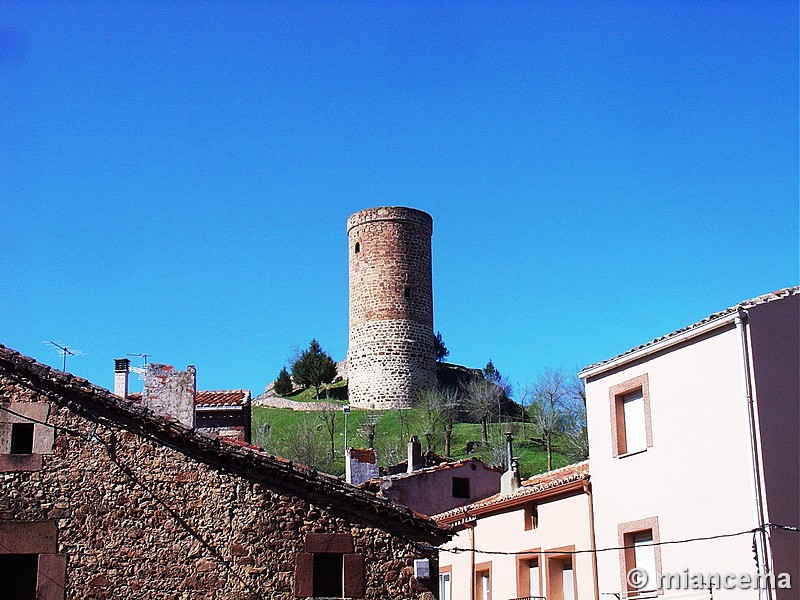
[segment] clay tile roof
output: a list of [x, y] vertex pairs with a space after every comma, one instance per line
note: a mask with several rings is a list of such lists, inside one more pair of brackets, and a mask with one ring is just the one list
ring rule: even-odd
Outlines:
[[468, 505], [455, 508], [432, 517], [437, 521], [446, 522], [451, 522], [460, 518], [491, 512], [495, 509], [505, 508], [509, 505], [525, 502], [549, 492], [559, 493], [559, 489], [578, 482], [589, 481], [589, 461], [584, 461], [533, 476], [523, 481], [521, 487], [512, 494], [504, 496], [497, 494]]
[[261, 484], [277, 493], [296, 496], [356, 518], [368, 520], [384, 530], [403, 535], [411, 528], [419, 540], [441, 543], [450, 536], [449, 530], [438, 525], [433, 520], [396, 503], [348, 484], [341, 479], [318, 471], [313, 468], [272, 455], [258, 447], [230, 440], [186, 426], [175, 419], [156, 414], [138, 402], [122, 398], [85, 380], [47, 366], [0, 344], [0, 374], [14, 380], [85, 419], [131, 432], [143, 438], [171, 449], [212, 468]]
[[376, 464], [376, 457], [374, 449], [356, 448], [350, 448], [350, 457], [362, 463]]
[[782, 289], [750, 299], [741, 302], [733, 306], [712, 314], [697, 322], [657, 338], [631, 349], [611, 358], [589, 365], [582, 370], [581, 374], [615, 361], [629, 355], [697, 328], [715, 320], [730, 316], [742, 309], [747, 309], [757, 305], [779, 300], [790, 296], [800, 294], [800, 286], [796, 286]]
[[245, 404], [250, 395], [248, 390], [238, 390], [201, 391], [199, 391], [195, 394], [195, 404], [197, 407], [208, 406], [241, 406]]

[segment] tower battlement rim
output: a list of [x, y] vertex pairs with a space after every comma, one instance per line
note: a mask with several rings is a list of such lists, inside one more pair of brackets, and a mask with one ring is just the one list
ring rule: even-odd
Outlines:
[[367, 223], [384, 222], [407, 222], [415, 224], [424, 228], [432, 235], [433, 229], [433, 220], [430, 214], [418, 209], [400, 206], [382, 206], [362, 210], [352, 214], [347, 220], [347, 231], [348, 237], [354, 228], [358, 227]]

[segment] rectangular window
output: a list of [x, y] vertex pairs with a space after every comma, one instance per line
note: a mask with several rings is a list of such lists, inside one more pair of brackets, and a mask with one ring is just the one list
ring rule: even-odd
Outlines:
[[470, 481], [468, 478], [452, 477], [452, 496], [455, 498], [470, 498]]
[[488, 571], [483, 571], [478, 573], [478, 600], [491, 600], [491, 596], [490, 575]]
[[575, 600], [574, 574], [571, 560], [564, 560], [562, 564], [562, 594], [563, 600]]
[[[646, 519], [620, 524], [618, 528], [620, 546], [624, 548], [620, 553], [620, 567], [621, 589], [627, 591], [627, 597], [640, 599], [647, 598], [656, 598], [658, 594], [659, 575], [661, 571], [660, 539], [658, 517], [651, 517]], [[640, 581], [646, 584], [636, 588], [632, 586], [627, 575], [634, 569], [638, 569], [642, 575]]]
[[439, 600], [451, 600], [451, 573], [441, 573], [439, 576]]
[[549, 558], [547, 562], [548, 567], [547, 576], [547, 600], [575, 600], [575, 595], [574, 574], [571, 557], [562, 555]]
[[330, 553], [315, 553], [313, 556], [313, 592], [314, 596], [339, 598], [343, 596], [343, 555]]
[[529, 596], [535, 597], [540, 595], [540, 576], [538, 559], [533, 559], [528, 563], [529, 577]]
[[3, 597], [9, 600], [36, 600], [38, 554], [0, 554], [0, 590], [3, 590]]
[[644, 404], [644, 397], [642, 391], [638, 391], [624, 395], [622, 398], [624, 421], [624, 431], [625, 453], [631, 453], [646, 450], [647, 446]]
[[637, 568], [642, 572], [647, 574], [647, 585], [641, 588], [638, 597], [646, 597], [641, 592], [656, 591], [656, 566], [652, 530], [645, 531], [635, 532], [631, 537], [631, 544], [634, 548], [634, 565], [630, 568]]
[[538, 506], [534, 503], [525, 505], [524, 510], [524, 530], [530, 530], [538, 528]]
[[609, 390], [613, 453], [615, 457], [644, 451], [653, 445], [650, 412], [649, 376], [645, 374], [619, 384], [612, 386]]
[[13, 423], [11, 431], [11, 443], [10, 454], [32, 454], [33, 450], [34, 427], [34, 423]]
[[475, 571], [474, 575], [475, 597], [476, 600], [492, 600], [491, 581], [491, 562], [487, 563], [482, 563], [475, 565]]

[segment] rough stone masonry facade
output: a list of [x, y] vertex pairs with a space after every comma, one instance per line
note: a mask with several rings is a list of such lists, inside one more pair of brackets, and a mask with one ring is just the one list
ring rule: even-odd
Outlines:
[[347, 222], [349, 253], [349, 312], [348, 391], [350, 402], [357, 407], [382, 409], [410, 407], [420, 389], [436, 386], [436, 366], [434, 350], [431, 250], [432, 222], [430, 215], [415, 209], [400, 207], [381, 207], [361, 211], [350, 216]]
[[[315, 597], [320, 573], [332, 571], [343, 579], [338, 597], [429, 600], [435, 598], [436, 555], [425, 546], [447, 538], [440, 528], [403, 508], [379, 500], [332, 477], [257, 451], [249, 446], [213, 438], [131, 404], [87, 382], [53, 370], [0, 346], [0, 429], [6, 433], [35, 414], [33, 453], [40, 459], [19, 463], [5, 454], [0, 461], [3, 492], [0, 496], [0, 565], [8, 566], [10, 558], [38, 554], [37, 597], [44, 600], [98, 598], [155, 599], [287, 599]], [[429, 558], [433, 578], [420, 582], [412, 576], [413, 559]]]

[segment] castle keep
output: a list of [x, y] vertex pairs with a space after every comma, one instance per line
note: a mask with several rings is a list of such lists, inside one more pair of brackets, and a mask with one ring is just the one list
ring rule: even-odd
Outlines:
[[432, 218], [426, 212], [404, 207], [378, 207], [364, 210], [351, 215], [347, 222], [349, 261], [349, 314], [348, 391], [351, 404], [358, 407], [384, 409], [410, 407], [419, 390], [436, 385], [436, 365], [434, 351], [431, 252]]

